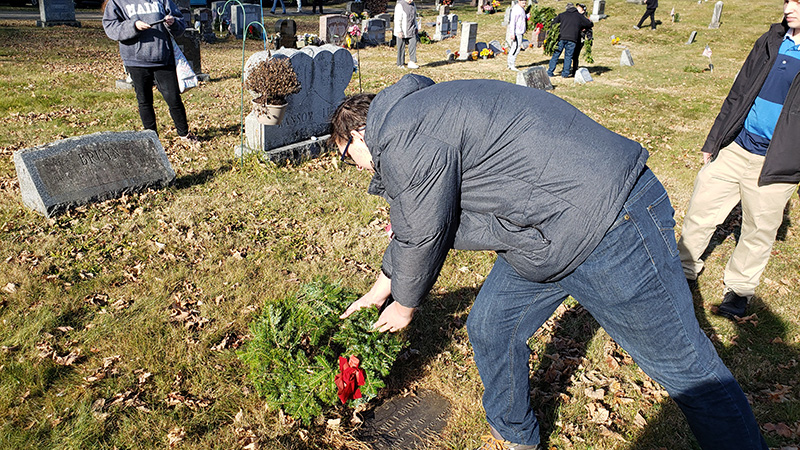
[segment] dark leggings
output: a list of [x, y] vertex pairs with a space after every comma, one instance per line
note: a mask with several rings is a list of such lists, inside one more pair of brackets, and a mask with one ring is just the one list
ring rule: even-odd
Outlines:
[[648, 16], [650, 17], [651, 24], [650, 24], [652, 29], [656, 29], [656, 22], [654, 17], [655, 9], [646, 9], [646, 10], [639, 22], [637, 26], [637, 27], [641, 27], [643, 23]]
[[132, 79], [138, 103], [139, 114], [145, 129], [153, 130], [157, 132], [156, 117], [153, 105], [153, 86], [154, 82], [168, 105], [170, 113], [179, 136], [187, 136], [189, 132], [185, 108], [181, 98], [177, 78], [175, 66], [149, 67], [135, 67], [125, 66]]

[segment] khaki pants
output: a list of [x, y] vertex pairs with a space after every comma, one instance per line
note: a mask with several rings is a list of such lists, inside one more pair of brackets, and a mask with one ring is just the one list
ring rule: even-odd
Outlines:
[[706, 249], [717, 225], [721, 224], [738, 202], [742, 201], [742, 215], [741, 236], [725, 268], [724, 281], [726, 287], [741, 296], [752, 297], [768, 261], [777, 232], [782, 222], [784, 209], [797, 184], [782, 183], [758, 186], [758, 180], [765, 157], [749, 153], [734, 142], [720, 151], [716, 159], [703, 167], [696, 177], [693, 194], [683, 223], [682, 234], [678, 244], [681, 262], [687, 279], [695, 280], [705, 264], [700, 258]]

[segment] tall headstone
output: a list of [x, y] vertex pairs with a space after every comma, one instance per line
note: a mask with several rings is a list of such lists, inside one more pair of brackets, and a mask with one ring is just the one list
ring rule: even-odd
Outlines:
[[516, 84], [542, 90], [552, 90], [553, 87], [547, 74], [547, 69], [543, 66], [534, 66], [517, 73]]
[[199, 8], [194, 11], [195, 17], [195, 23], [200, 23], [200, 37], [203, 42], [214, 43], [217, 41], [217, 37], [213, 30], [213, 14], [211, 9], [207, 8]]
[[459, 60], [467, 60], [471, 52], [475, 50], [478, 23], [473, 22], [462, 22], [462, 30], [460, 47], [459, 52]]
[[574, 77], [575, 83], [581, 84], [585, 84], [594, 81], [590, 73], [587, 68], [581, 66], [576, 72]]
[[[350, 52], [342, 47], [327, 44], [322, 46], [306, 46], [299, 50], [285, 48], [272, 53], [274, 57], [289, 59], [301, 85], [301, 91], [286, 98], [288, 103], [283, 121], [280, 125], [268, 126], [259, 123], [254, 112], [250, 112], [245, 120], [246, 143], [250, 150], [263, 152], [303, 141], [313, 137], [327, 135], [330, 116], [344, 97], [344, 91], [348, 85], [353, 74], [353, 58]], [[245, 81], [253, 66], [270, 58], [268, 52], [262, 51], [251, 56], [245, 65]]]
[[210, 6], [212, 11], [212, 20], [216, 21], [219, 18], [221, 27], [225, 22], [230, 22], [231, 16], [231, 10], [235, 3], [219, 0], [221, 1], [213, 1]]
[[630, 50], [626, 48], [627, 49], [623, 49], [620, 60], [620, 65], [623, 66], [633, 66], [634, 64]]
[[606, 2], [605, 0], [594, 0], [593, 5], [593, 11], [589, 19], [593, 22], [597, 22], [607, 17], [604, 11]]
[[40, 21], [39, 19], [36, 24], [39, 27], [46, 27], [51, 26], [64, 25], [80, 27], [80, 22], [75, 20], [75, 10], [73, 0], [39, 0]]
[[440, 5], [438, 8], [438, 15], [448, 15], [451, 13], [450, 10], [450, 5]]
[[458, 15], [453, 13], [447, 16], [450, 20], [450, 37], [456, 37], [458, 34], [458, 26], [459, 22]]
[[329, 44], [339, 45], [344, 42], [348, 25], [348, 21], [347, 17], [339, 14], [320, 15], [319, 36], [322, 41]]
[[713, 14], [711, 21], [708, 28], [711, 29], [718, 29], [720, 26], [721, 16], [723, 7], [723, 3], [721, 0], [715, 3]]
[[445, 15], [439, 15], [436, 19], [435, 26], [435, 30], [432, 39], [436, 41], [440, 41], [450, 37], [450, 19]]
[[[262, 17], [261, 6], [254, 4], [244, 4], [243, 7], [237, 6], [232, 9], [231, 14], [231, 33], [238, 39], [242, 39], [249, 23], [261, 21]], [[263, 32], [260, 27], [256, 27], [259, 34]]]
[[104, 132], [70, 138], [43, 145], [14, 152], [13, 157], [23, 202], [25, 206], [49, 217], [75, 206], [118, 197], [126, 193], [157, 186], [166, 186], [176, 177], [157, 135], [153, 130], [133, 132]]
[[359, 14], [363, 13], [364, 9], [364, 3], [360, 1], [350, 1], [346, 3], [346, 11], [349, 13], [355, 13]]
[[368, 45], [381, 45], [386, 43], [386, 25], [385, 21], [381, 19], [371, 18], [362, 21], [362, 42]]
[[689, 45], [695, 42], [697, 31], [692, 31], [692, 32], [686, 43], [686, 45]]
[[293, 19], [283, 19], [281, 20], [277, 20], [274, 25], [274, 30], [277, 34], [278, 38], [275, 45], [278, 50], [282, 47], [289, 48], [297, 48], [296, 23]]

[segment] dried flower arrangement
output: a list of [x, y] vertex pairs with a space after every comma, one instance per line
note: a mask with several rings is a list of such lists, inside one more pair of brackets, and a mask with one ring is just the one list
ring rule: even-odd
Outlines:
[[[283, 106], [287, 104], [286, 96], [300, 91], [301, 85], [288, 58], [270, 58], [256, 64], [250, 71], [245, 80], [245, 87], [253, 93], [255, 97], [252, 102], [253, 108], [261, 123], [272, 125], [279, 123], [283, 116], [283, 109], [279, 108], [278, 112], [273, 111], [275, 106]], [[268, 118], [262, 121], [262, 117]]]

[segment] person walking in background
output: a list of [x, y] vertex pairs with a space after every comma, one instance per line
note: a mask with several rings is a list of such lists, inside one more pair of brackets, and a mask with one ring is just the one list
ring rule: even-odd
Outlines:
[[157, 131], [156, 117], [153, 105], [153, 88], [154, 82], [167, 104], [179, 137], [185, 141], [196, 142], [196, 139], [189, 131], [185, 107], [181, 98], [177, 76], [171, 35], [179, 36], [185, 31], [186, 24], [179, 9], [172, 0], [161, 2], [143, 2], [135, 0], [106, 0], [103, 5], [103, 25], [106, 35], [113, 40], [119, 41], [120, 54], [125, 67], [132, 80], [137, 99], [139, 115], [145, 129]]
[[800, 119], [796, 113], [800, 108], [800, 82], [797, 78], [800, 68], [800, 5], [797, 0], [784, 0], [784, 21], [772, 25], [757, 41], [738, 74], [702, 148], [704, 166], [697, 175], [693, 193], [686, 213], [678, 246], [685, 277], [695, 281], [704, 268], [702, 257], [718, 224], [722, 223], [736, 204], [741, 201], [742, 210], [741, 234], [725, 268], [723, 300], [715, 313], [728, 318], [743, 317], [768, 262], [786, 205], [800, 181]]
[[767, 450], [766, 444], [744, 393], [697, 322], [692, 297], [677, 256], [672, 207], [666, 190], [646, 164], [649, 153], [638, 143], [610, 131], [553, 94], [497, 80], [457, 80], [437, 84], [422, 75], [408, 74], [376, 95], [358, 94], [348, 97], [332, 114], [330, 139], [344, 159], [351, 157], [356, 166], [373, 174], [367, 193], [382, 196], [388, 202], [393, 235], [386, 249], [375, 285], [341, 314], [342, 320], [360, 308], [384, 307], [372, 329], [382, 332], [396, 332], [407, 327], [438, 277], [450, 249], [494, 251], [498, 257], [471, 306], [466, 325], [476, 364], [484, 388], [483, 405], [490, 432], [482, 449], [535, 450], [540, 442], [539, 425], [531, 405], [529, 340], [569, 295], [580, 303], [649, 376], [664, 386], [683, 412], [702, 450]]
[[317, 8], [319, 8], [319, 12], [320, 14], [324, 14], [323, 9], [323, 0], [313, 0], [312, 9], [312, 13], [316, 15]]
[[527, 25], [527, 21], [525, 8], [526, 0], [518, 0], [512, 7], [507, 28], [506, 40], [508, 41], [510, 47], [507, 59], [507, 65], [510, 70], [519, 71], [516, 67], [516, 57], [521, 51], [523, 38]]
[[[592, 28], [586, 28], [581, 30], [580, 38], [576, 44], [575, 50], [573, 54], [572, 63], [572, 68], [571, 72], [573, 75], [576, 74], [579, 67], [579, 57], [584, 45], [584, 41], [592, 39]], [[586, 6], [579, 3], [575, 5], [579, 13], [586, 16]]]
[[286, 10], [285, 5], [283, 0], [273, 0], [273, 4], [270, 12], [273, 14], [275, 13], [278, 2], [280, 2], [280, 4], [282, 8], [282, 14], [286, 14]]
[[416, 20], [417, 12], [416, 5], [413, 0], [398, 0], [394, 12], [394, 33], [396, 38], [397, 52], [397, 66], [402, 68], [405, 64], [405, 48], [408, 47], [409, 58], [408, 69], [414, 69], [419, 68], [416, 55], [417, 35], [418, 32]]
[[560, 23], [560, 32], [558, 44], [551, 58], [547, 73], [552, 78], [558, 61], [563, 51], [564, 55], [563, 67], [561, 75], [564, 78], [569, 77], [572, 64], [573, 56], [577, 43], [580, 42], [582, 30], [593, 28], [593, 22], [580, 13], [572, 3], [567, 3], [566, 10], [558, 15], [553, 19], [553, 23]]
[[640, 20], [638, 24], [634, 26], [634, 29], [639, 30], [643, 24], [644, 20], [648, 17], [650, 18], [650, 26], [652, 30], [656, 30], [656, 21], [654, 16], [655, 12], [658, 7], [658, 0], [646, 0], [645, 4], [646, 6], [646, 10]]

